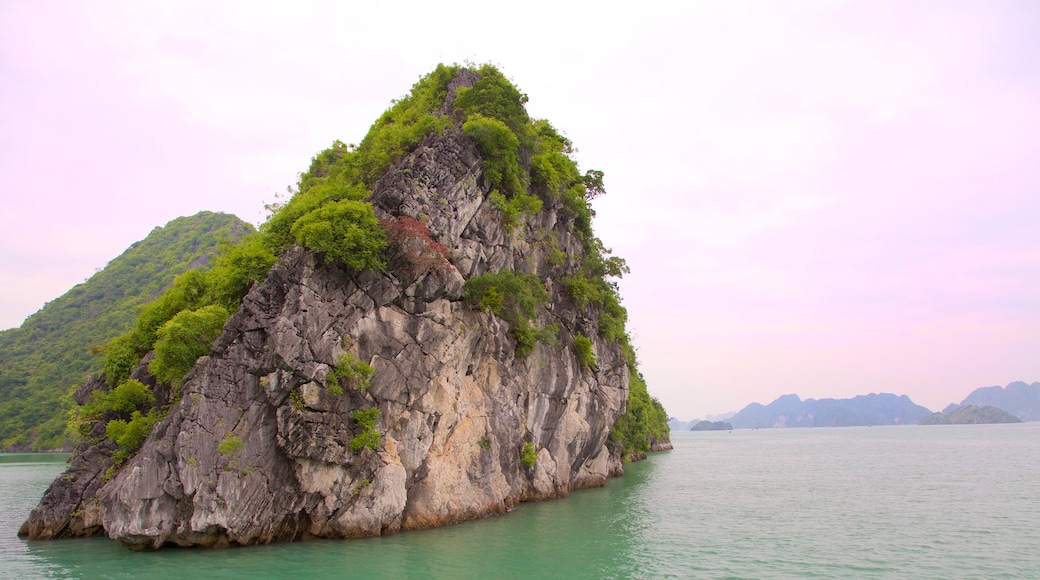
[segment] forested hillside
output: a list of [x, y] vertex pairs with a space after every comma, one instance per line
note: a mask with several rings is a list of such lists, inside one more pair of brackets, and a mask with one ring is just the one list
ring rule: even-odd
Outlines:
[[128, 330], [137, 318], [139, 306], [159, 295], [177, 275], [194, 268], [206, 269], [222, 240], [237, 238], [252, 231], [252, 227], [231, 214], [201, 212], [193, 216], [178, 218], [161, 227], [157, 227], [143, 240], [136, 243], [85, 282], [79, 284], [32, 315], [18, 328], [0, 331], [0, 450], [43, 450], [64, 446], [67, 404], [63, 399], [70, 386], [81, 383], [87, 373], [99, 368], [101, 357], [93, 355], [110, 339]]

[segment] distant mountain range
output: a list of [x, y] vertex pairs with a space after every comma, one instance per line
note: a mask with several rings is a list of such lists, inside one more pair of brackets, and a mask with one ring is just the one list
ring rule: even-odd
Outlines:
[[[1000, 411], [1023, 421], [1040, 421], [1040, 382], [1027, 383], [1016, 380], [1005, 387], [995, 386], [978, 388], [967, 396], [960, 404], [952, 403], [941, 412], [933, 414], [930, 410], [914, 403], [905, 395], [899, 396], [887, 393], [863, 395], [848, 399], [808, 399], [803, 401], [795, 394], [784, 395], [767, 405], [753, 403], [738, 412], [707, 416], [705, 422], [729, 421], [734, 428], [855, 426], [915, 424], [928, 419], [928, 424], [947, 423], [980, 423], [1009, 422]], [[702, 420], [682, 421], [673, 417], [667, 421], [672, 431], [687, 431]], [[959, 408], [969, 406], [974, 408], [954, 415]]]
[[808, 427], [827, 427], [916, 424], [922, 419], [933, 414], [930, 410], [914, 403], [908, 396], [886, 393], [855, 396], [850, 399], [807, 399], [803, 401], [795, 394], [783, 395], [768, 405], [752, 403], [728, 420], [735, 428]]

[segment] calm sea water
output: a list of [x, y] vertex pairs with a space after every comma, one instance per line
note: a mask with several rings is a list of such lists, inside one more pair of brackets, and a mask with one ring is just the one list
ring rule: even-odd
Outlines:
[[218, 550], [167, 549], [145, 554], [133, 553], [107, 539], [25, 542], [15, 537], [16, 529], [63, 466], [52, 458], [0, 454], [0, 576], [16, 578], [526, 578], [1040, 578], [1040, 423], [1005, 425], [748, 430], [673, 434], [674, 451], [628, 466], [626, 477], [613, 480], [604, 488], [577, 492], [563, 500], [524, 505], [509, 515], [439, 529], [366, 540], [310, 542]]

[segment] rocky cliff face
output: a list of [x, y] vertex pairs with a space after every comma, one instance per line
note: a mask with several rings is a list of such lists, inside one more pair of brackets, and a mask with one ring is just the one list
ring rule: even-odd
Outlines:
[[[370, 200], [380, 217], [405, 216], [421, 221], [449, 251], [450, 265], [423, 273], [392, 265], [384, 272], [348, 270], [298, 246], [287, 251], [262, 282], [253, 287], [212, 348], [185, 379], [178, 402], [134, 456], [106, 483], [103, 474], [112, 464], [102, 445], [83, 448], [65, 476], [56, 481], [22, 530], [32, 538], [82, 535], [101, 531], [134, 549], [154, 549], [167, 544], [216, 546], [321, 537], [370, 536], [441, 525], [508, 511], [518, 502], [564, 496], [574, 489], [599, 485], [622, 469], [620, 459], [607, 448], [608, 433], [628, 399], [629, 365], [619, 345], [599, 338], [595, 310], [581, 309], [563, 291], [561, 280], [579, 266], [584, 250], [556, 202], [547, 201], [540, 212], [509, 232], [489, 199], [478, 149], [459, 131], [450, 131], [427, 139], [375, 184]], [[462, 301], [465, 279], [501, 269], [538, 275], [550, 297], [537, 313], [540, 324], [558, 324], [557, 342], [537, 344], [531, 353], [519, 358], [507, 321]], [[329, 373], [344, 353], [374, 367], [369, 387], [349, 378], [340, 393]], [[357, 449], [350, 443], [366, 429], [356, 411], [378, 409], [379, 445]], [[590, 366], [579, 360], [573, 342], [578, 333], [591, 338], [596, 363]], [[521, 461], [521, 452], [529, 442], [536, 455], [530, 468]]]

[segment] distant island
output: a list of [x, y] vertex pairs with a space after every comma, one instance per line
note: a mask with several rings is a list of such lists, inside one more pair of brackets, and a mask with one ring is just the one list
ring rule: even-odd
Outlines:
[[671, 431], [692, 431], [694, 426], [703, 421], [714, 422], [728, 421], [737, 412], [728, 412], [726, 413], [703, 416], [703, 419], [697, 418], [687, 421], [680, 420], [674, 417], [669, 417], [668, 421], [668, 425]]
[[953, 410], [958, 407], [971, 405], [980, 407], [991, 406], [1002, 410], [1024, 421], [1040, 421], [1040, 381], [1030, 384], [1020, 381], [1009, 383], [1005, 388], [998, 386], [984, 387], [976, 389], [963, 400], [960, 405], [952, 405], [946, 408], [943, 413]]
[[924, 418], [920, 421], [920, 425], [965, 424], [986, 424], [1023, 423], [1021, 419], [999, 408], [992, 406], [983, 406], [967, 405], [958, 407], [948, 412], [938, 412]]
[[719, 421], [712, 421], [702, 420], [693, 425], [689, 430], [692, 431], [713, 431], [732, 430], [733, 426], [729, 422]]

